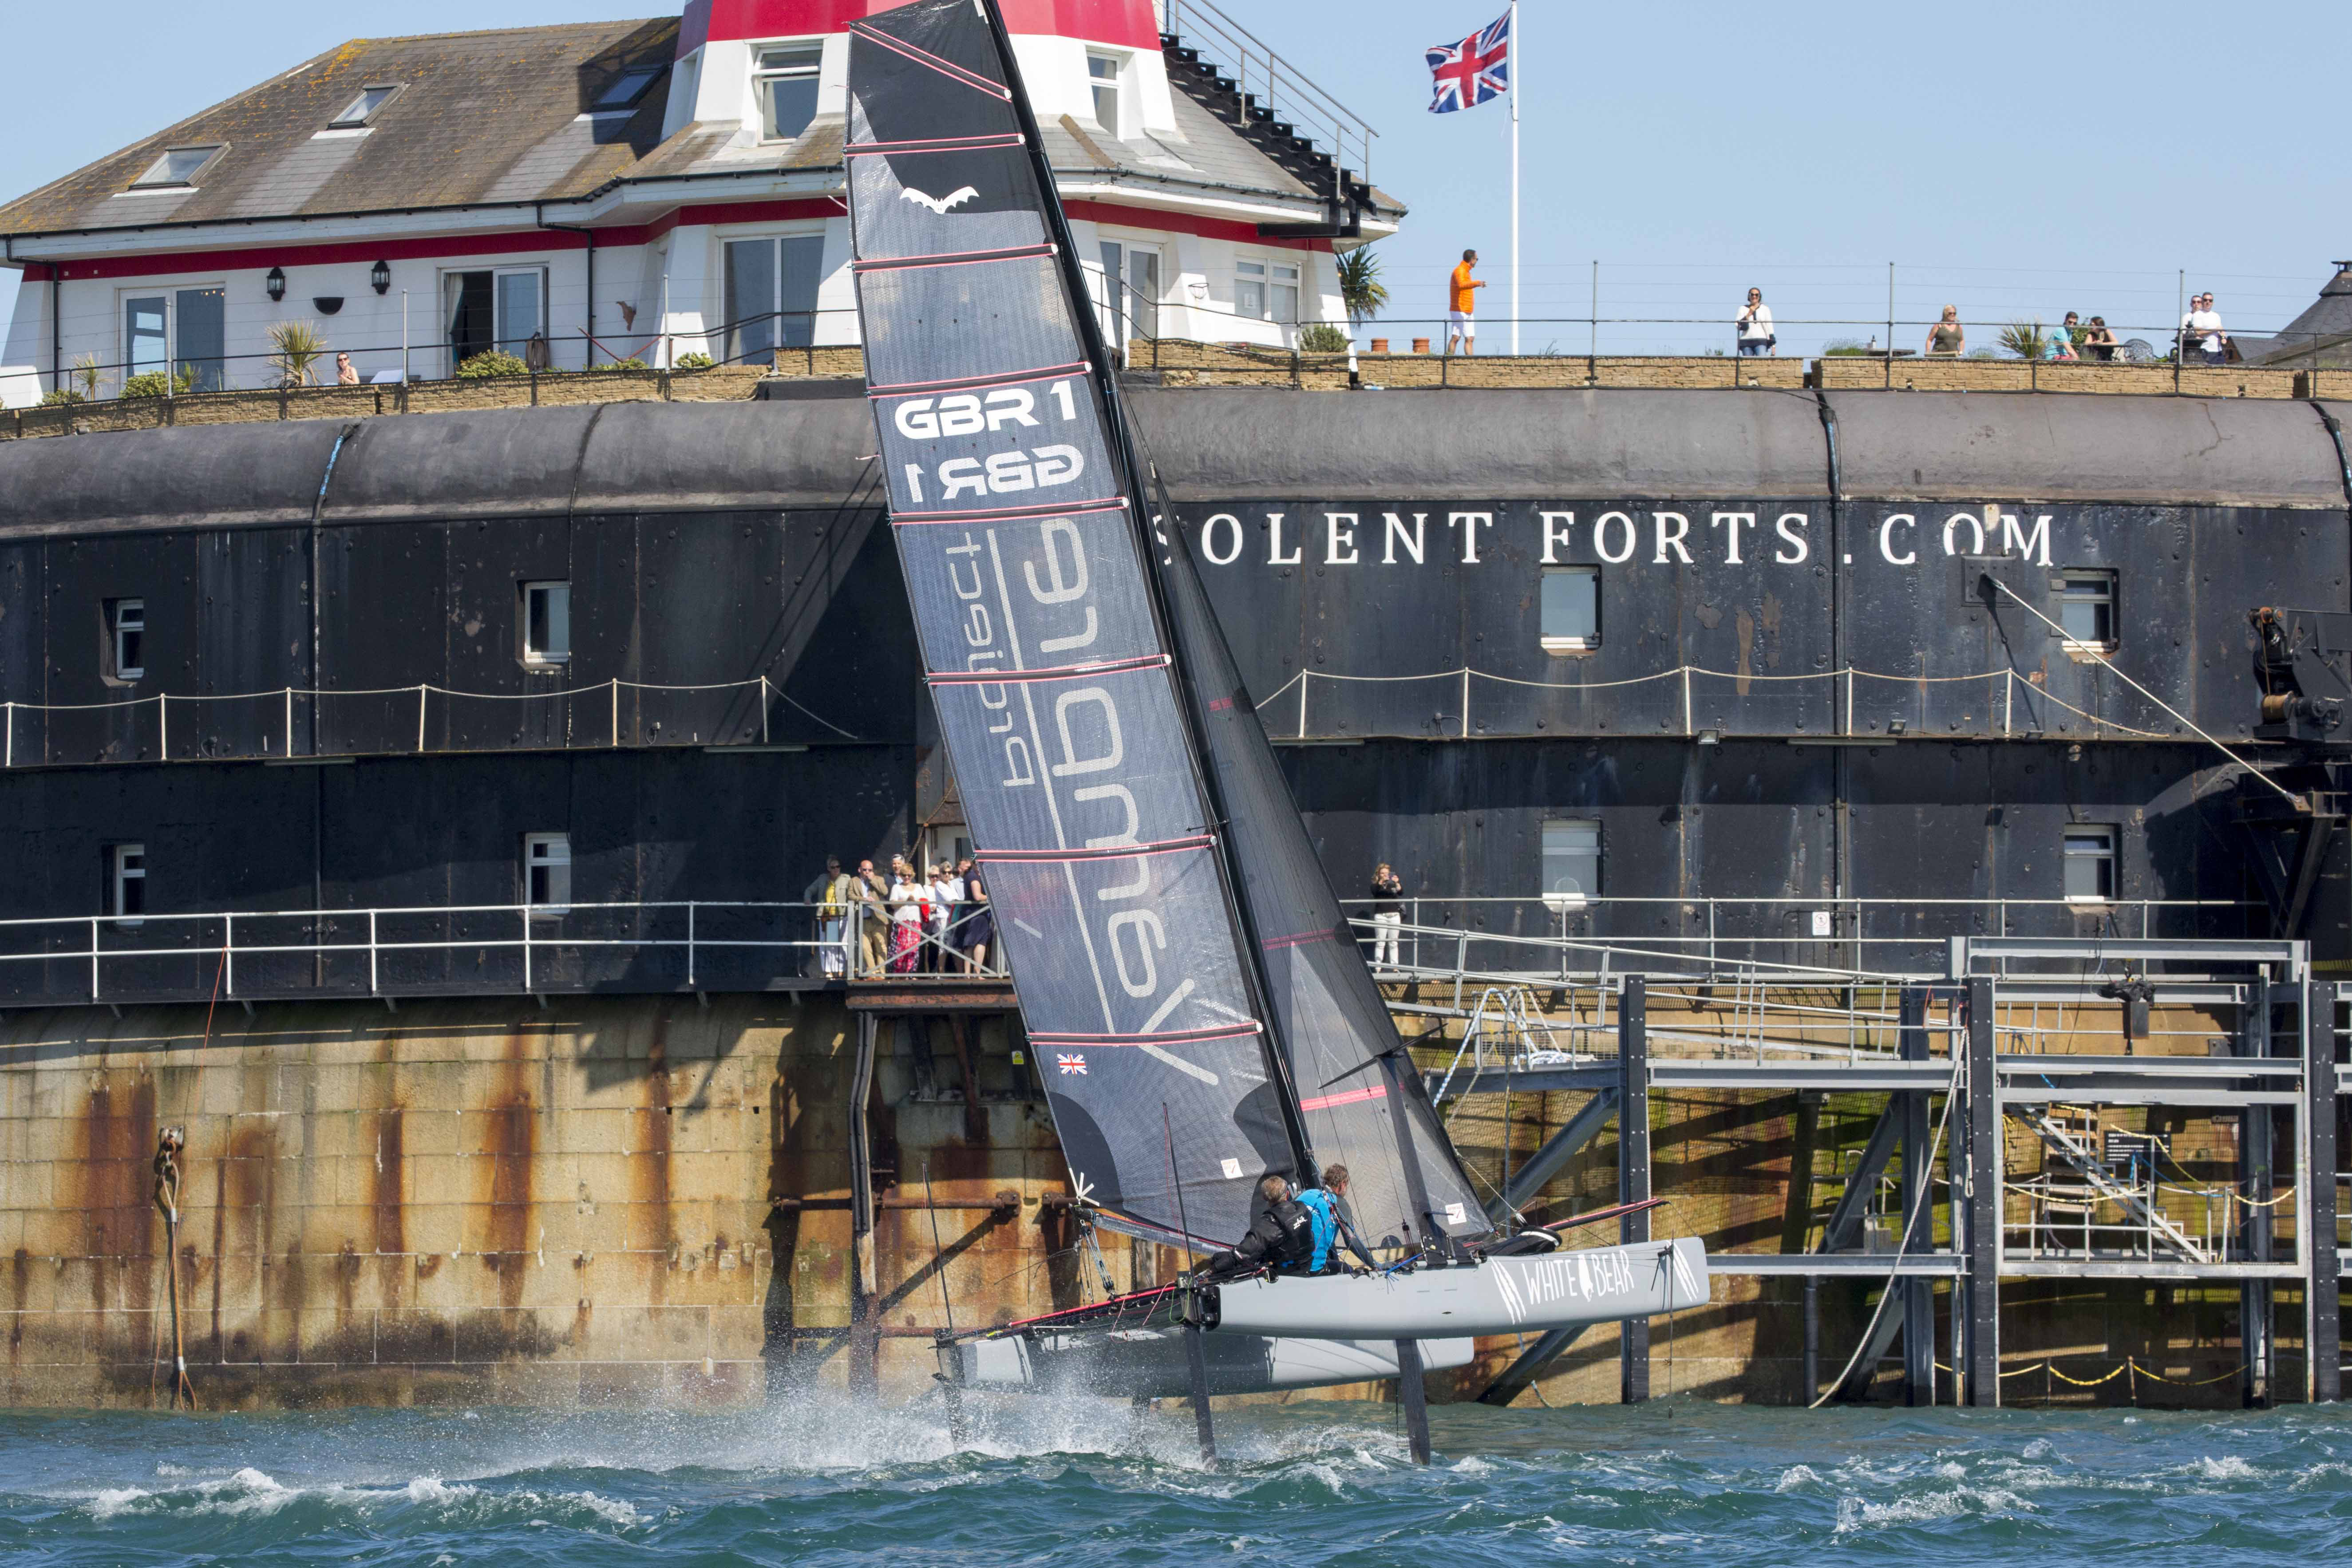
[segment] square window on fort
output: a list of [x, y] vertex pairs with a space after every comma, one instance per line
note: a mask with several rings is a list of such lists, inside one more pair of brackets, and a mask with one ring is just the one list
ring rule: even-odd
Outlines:
[[727, 363], [773, 365], [777, 348], [806, 348], [814, 343], [824, 271], [825, 239], [820, 233], [727, 242], [724, 253], [724, 327], [721, 334]]
[[119, 843], [108, 847], [108, 913], [124, 927], [139, 925], [147, 909], [145, 851], [142, 843]]
[[568, 912], [572, 896], [572, 854], [567, 833], [539, 833], [524, 836], [523, 871], [524, 901], [535, 914], [558, 915]]
[[521, 661], [529, 666], [555, 666], [567, 664], [572, 653], [568, 582], [541, 582], [521, 584], [522, 607]]
[[1089, 54], [1087, 62], [1096, 121], [1114, 140], [1124, 136], [1120, 110], [1120, 61], [1115, 57]]
[[1540, 645], [1548, 651], [1567, 652], [1597, 647], [1601, 642], [1599, 574], [1598, 566], [1549, 567], [1542, 572], [1539, 614]]
[[1546, 821], [1542, 826], [1541, 854], [1542, 898], [1556, 913], [1580, 909], [1589, 899], [1598, 896], [1601, 857], [1601, 823], [1585, 818]]
[[158, 157], [133, 184], [133, 188], [174, 187], [191, 185], [198, 174], [224, 150], [220, 145], [169, 149]]
[[797, 139], [814, 120], [817, 108], [822, 45], [803, 44], [765, 48], [759, 51], [756, 88], [762, 121], [762, 140], [772, 142]]
[[2069, 902], [2109, 902], [2116, 897], [2117, 883], [2116, 829], [2110, 826], [2077, 826], [2065, 828], [2063, 856], [2064, 895]]
[[143, 644], [145, 626], [143, 599], [125, 599], [108, 600], [104, 605], [107, 663], [105, 678], [118, 683], [132, 683], [143, 678]]
[[368, 125], [376, 114], [399, 89], [395, 84], [365, 87], [331, 122], [330, 129], [351, 129]]
[[2054, 580], [2060, 601], [2060, 621], [2068, 647], [2104, 651], [2116, 647], [2116, 574], [2109, 571], [2067, 572]]
[[1273, 321], [1294, 325], [1300, 321], [1300, 269], [1297, 266], [1276, 263], [1271, 266], [1270, 304]]

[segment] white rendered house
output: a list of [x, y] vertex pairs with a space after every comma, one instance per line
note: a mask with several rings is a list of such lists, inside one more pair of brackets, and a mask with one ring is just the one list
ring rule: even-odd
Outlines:
[[[168, 364], [197, 389], [276, 385], [271, 328], [307, 321], [368, 380], [443, 377], [471, 355], [498, 348], [565, 370], [619, 361], [772, 363], [780, 350], [856, 342], [841, 163], [848, 21], [891, 0], [688, 0], [683, 17], [351, 42], [0, 208], [0, 262], [24, 273], [16, 312], [0, 344], [0, 404], [16, 406], [93, 379], [100, 397]], [[1201, 45], [1167, 36], [1156, 0], [1003, 0], [1029, 90], [1108, 326], [1114, 334], [1286, 346], [1306, 323], [1343, 322], [1333, 254], [1393, 231], [1402, 210], [1344, 165], [1367, 133], [1341, 110], [1320, 142], [1302, 128], [1320, 99], [1275, 62], [1273, 94], [1305, 101], [1265, 105], [1234, 89], [1268, 74], [1246, 37], [1209, 7], [1180, 0], [1175, 26], [1203, 30]]]

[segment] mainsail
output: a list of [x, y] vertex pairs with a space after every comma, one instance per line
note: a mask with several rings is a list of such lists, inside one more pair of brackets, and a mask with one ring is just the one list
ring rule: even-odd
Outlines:
[[1110, 1221], [1149, 1235], [1228, 1243], [1245, 1230], [1259, 1175], [1307, 1175], [1318, 1159], [1349, 1164], [1360, 1221], [1375, 1238], [1410, 1246], [1486, 1229], [1346, 930], [1181, 550], [1152, 548], [1116, 385], [1001, 22], [982, 0], [919, 0], [851, 25], [848, 159], [856, 277], [889, 507], [936, 706], [1074, 1186]]

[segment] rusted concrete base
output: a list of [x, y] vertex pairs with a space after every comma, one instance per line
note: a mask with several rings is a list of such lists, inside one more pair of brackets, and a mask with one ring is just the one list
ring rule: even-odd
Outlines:
[[[698, 1405], [758, 1400], [777, 1382], [840, 1379], [847, 1301], [845, 1014], [838, 998], [693, 997], [458, 1001], [240, 1007], [202, 1008], [78, 1009], [0, 1016], [0, 1398], [12, 1406], [144, 1406], [168, 1393], [169, 1290], [150, 1168], [160, 1126], [185, 1127], [180, 1279], [190, 1371], [204, 1406], [486, 1402]], [[877, 1098], [877, 1181], [891, 1181], [909, 1134], [926, 1148], [940, 1201], [981, 1205], [940, 1215], [960, 1309], [1008, 1315], [1051, 1306], [1051, 1269], [1035, 1266], [1041, 1193], [1061, 1191], [1065, 1175], [1040, 1105], [1014, 1098], [1002, 1027], [977, 1029], [983, 1104], [908, 1103], [904, 1065], [887, 1061]], [[929, 1214], [896, 1209], [886, 1188], [877, 1244], [886, 1288], [921, 1271], [931, 1257]], [[938, 1320], [937, 1285], [884, 1297], [890, 1319]], [[991, 1207], [1008, 1188], [1024, 1200], [1010, 1212]]]

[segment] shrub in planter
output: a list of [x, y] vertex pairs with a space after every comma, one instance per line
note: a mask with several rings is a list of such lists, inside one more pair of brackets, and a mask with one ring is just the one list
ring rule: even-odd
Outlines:
[[676, 368], [684, 371], [702, 370], [713, 368], [716, 363], [712, 356], [706, 353], [695, 352], [678, 357], [676, 362]]
[[89, 401], [79, 392], [71, 388], [58, 388], [44, 395], [40, 400], [40, 405], [47, 407], [74, 405]]
[[183, 368], [173, 376], [167, 385], [166, 374], [160, 370], [130, 376], [125, 381], [121, 395], [126, 398], [145, 398], [185, 395], [194, 387], [193, 371]]
[[494, 350], [469, 358], [458, 366], [456, 374], [459, 379], [485, 379], [501, 377], [520, 377], [530, 374], [523, 359], [510, 353]]
[[1339, 353], [1348, 352], [1350, 346], [1349, 338], [1337, 327], [1328, 323], [1315, 323], [1303, 328], [1298, 335], [1298, 347], [1301, 352], [1318, 353]]
[[598, 371], [645, 371], [650, 367], [640, 358], [630, 357], [615, 361], [597, 364], [593, 368]]

